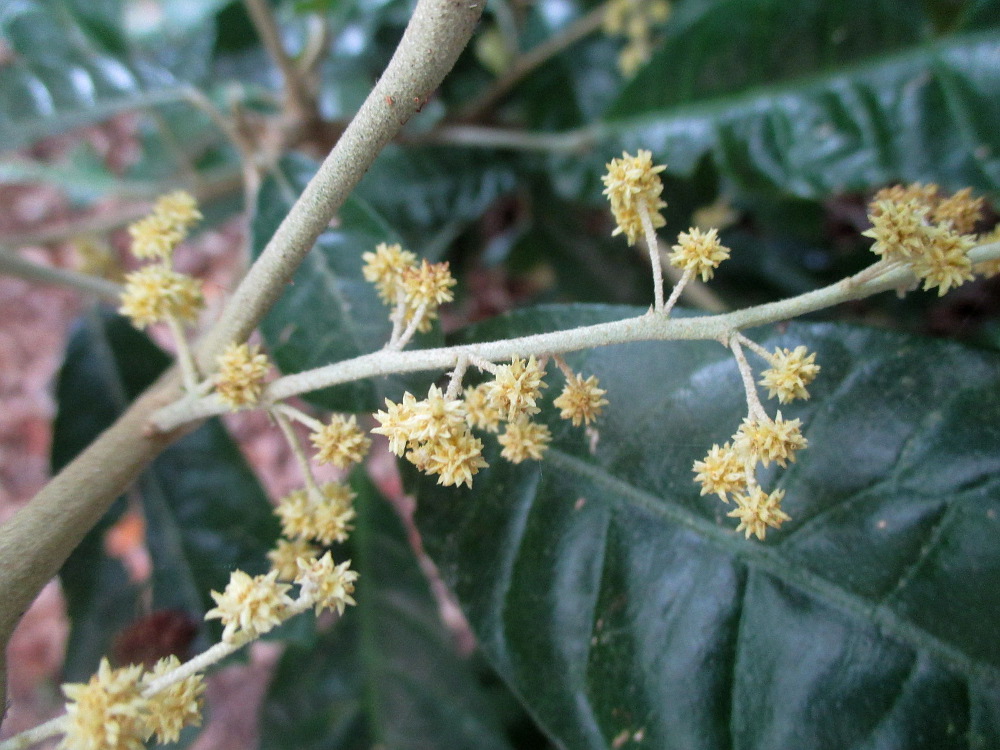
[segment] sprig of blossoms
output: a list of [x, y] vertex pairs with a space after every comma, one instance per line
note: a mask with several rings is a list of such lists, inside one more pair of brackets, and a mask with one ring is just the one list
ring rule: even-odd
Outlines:
[[695, 482], [701, 486], [701, 495], [715, 494], [726, 504], [733, 498], [737, 507], [727, 515], [741, 520], [737, 530], [764, 540], [767, 528], [778, 528], [790, 517], [780, 508], [785, 492], [778, 490], [768, 493], [760, 488], [756, 477], [757, 465], [767, 467], [773, 462], [782, 468], [795, 461], [797, 452], [807, 447], [808, 441], [802, 433], [801, 419], [785, 419], [779, 410], [772, 419], [765, 413], [757, 395], [752, 372], [740, 345], [741, 340], [772, 365], [759, 381], [783, 404], [797, 398], [808, 399], [806, 387], [820, 371], [814, 356], [802, 345], [793, 350], [779, 348], [771, 353], [738, 333], [730, 341], [747, 393], [748, 414], [731, 440], [722, 445], [714, 444], [705, 457], [693, 463]]
[[906, 187], [898, 186], [876, 193], [868, 213], [873, 227], [862, 234], [875, 240], [871, 248], [872, 252], [886, 260], [906, 264], [924, 284], [924, 291], [937, 288], [939, 296], [973, 278], [973, 268], [967, 253], [976, 245], [976, 237], [970, 233], [981, 215], [982, 199], [971, 199], [971, 191], [966, 189], [945, 198], [939, 192], [937, 186], [916, 184]]
[[450, 273], [448, 262], [430, 263], [425, 259], [418, 263], [416, 255], [395, 244], [379, 243], [374, 252], [365, 252], [362, 256], [365, 262], [362, 271], [364, 278], [375, 285], [379, 295], [384, 302], [395, 307], [390, 317], [394, 323], [393, 335], [389, 347], [402, 348], [414, 333], [429, 331], [441, 305], [453, 301], [452, 287], [457, 283]]
[[410, 393], [405, 393], [402, 401], [397, 404], [386, 398], [386, 410], [377, 412], [374, 417], [381, 425], [371, 431], [376, 434], [385, 435], [389, 440], [389, 448], [395, 455], [404, 457], [425, 473], [438, 476], [438, 483], [446, 486], [471, 485], [473, 476], [488, 465], [482, 457], [482, 442], [470, 432], [465, 405], [460, 399], [450, 398], [437, 386], [431, 386], [426, 400], [418, 401]]
[[634, 245], [643, 232], [642, 215], [647, 214], [654, 229], [665, 226], [666, 222], [659, 211], [668, 204], [660, 198], [663, 188], [659, 173], [666, 169], [665, 165], [653, 166], [651, 151], [640, 149], [634, 157], [624, 151], [621, 158], [612, 159], [606, 166], [607, 172], [602, 179], [606, 187], [603, 193], [609, 198], [611, 209], [617, 225], [611, 236], [625, 235], [629, 246]]

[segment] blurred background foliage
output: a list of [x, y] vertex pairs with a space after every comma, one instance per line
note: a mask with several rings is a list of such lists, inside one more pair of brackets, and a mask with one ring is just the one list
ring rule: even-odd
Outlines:
[[[606, 162], [624, 150], [648, 149], [665, 164], [666, 242], [692, 224], [717, 225], [734, 254], [711, 287], [727, 309], [774, 300], [822, 286], [868, 265], [866, 203], [876, 189], [897, 182], [936, 182], [948, 191], [967, 186], [986, 196], [991, 226], [1000, 178], [1000, 0], [675, 0], [667, 22], [650, 27], [648, 53], [627, 76], [617, 66], [627, 39], [600, 29], [601, 3], [584, 0], [489, 0], [481, 27], [451, 75], [375, 164], [302, 271], [296, 286], [261, 326], [281, 369], [289, 372], [379, 348], [383, 313], [361, 282], [357, 256], [376, 240], [397, 238], [424, 257], [449, 260], [460, 282], [458, 299], [425, 344], [509, 309], [544, 304], [649, 305], [648, 261], [615, 237], [599, 182]], [[82, 227], [112, 231], [131, 220], [152, 197], [181, 186], [194, 192], [205, 206], [207, 229], [245, 213], [252, 258], [383, 70], [410, 15], [411, 0], [269, 0], [286, 49], [305, 72], [315, 109], [309, 122], [291, 122], [281, 79], [242, 3], [229, 0], [0, 0], [0, 184], [47, 183], [61, 190], [74, 211], [60, 240]], [[493, 664], [455, 656], [402, 527], [379, 507], [377, 491], [356, 477], [363, 506], [351, 555], [363, 565], [358, 607], [330, 630], [311, 622], [275, 636], [291, 643], [265, 700], [263, 748], [468, 748], [622, 747], [642, 744], [642, 736], [565, 730], [488, 649]], [[201, 644], [206, 593], [230, 566], [260, 567], [274, 524], [259, 515], [266, 499], [218, 425], [209, 425], [160, 459], [138, 494], [153, 532], [153, 605], [185, 612]], [[95, 314], [80, 323], [61, 375], [53, 463], [58, 467], [75, 454], [162, 366], [158, 353], [134, 354], [152, 343], [112, 318]], [[954, 339], [988, 350], [1000, 347], [1000, 283], [980, 279], [945, 297], [882, 295], [814, 316]], [[102, 556], [99, 526], [62, 574], [74, 621], [66, 674], [76, 680], [93, 668], [126, 623], [106, 619], [136, 597], [122, 590], [123, 572]], [[370, 411], [387, 394], [395, 398], [411, 381], [332, 389], [311, 399], [323, 407]], [[109, 160], [79, 134], [109, 121], [123, 123], [133, 144], [127, 158]], [[450, 547], [433, 513], [427, 527], [446, 582], [463, 584], [467, 560]], [[246, 483], [241, 514], [259, 521], [235, 530], [234, 508], [205, 502], [233, 483]], [[499, 91], [530, 53], [548, 45], [559, 49]], [[563, 325], [617, 314], [595, 307], [550, 317]], [[981, 720], [954, 747], [992, 747]], [[997, 656], [978, 654], [985, 681], [996, 677]], [[862, 747], [944, 747], [952, 744], [895, 744], [883, 736]], [[337, 298], [310, 324], [301, 313]], [[813, 747], [842, 747], [834, 731]], [[186, 477], [179, 485], [157, 481], [157, 473]], [[9, 251], [32, 238], [0, 238]], [[496, 678], [496, 669], [515, 687], [516, 697]], [[792, 747], [747, 741], [738, 747]], [[507, 334], [532, 327], [515, 319]]]

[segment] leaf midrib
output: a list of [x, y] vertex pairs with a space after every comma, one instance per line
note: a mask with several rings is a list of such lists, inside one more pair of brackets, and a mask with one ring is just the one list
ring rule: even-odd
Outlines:
[[572, 472], [611, 491], [614, 498], [602, 500], [613, 506], [630, 506], [689, 529], [706, 542], [747, 567], [757, 569], [832, 606], [843, 610], [860, 619], [877, 625], [881, 631], [919, 650], [924, 650], [954, 670], [970, 678], [979, 678], [994, 681], [1000, 680], [1000, 668], [976, 660], [958, 648], [932, 634], [883, 605], [870, 602], [831, 581], [784, 558], [776, 547], [745, 543], [730, 531], [632, 485], [604, 470], [554, 448], [549, 449], [545, 461], [560, 469]]
[[667, 104], [639, 113], [619, 117], [611, 116], [602, 123], [567, 132], [585, 132], [592, 129], [596, 137], [603, 138], [614, 135], [619, 131], [662, 123], [664, 119], [677, 120], [714, 116], [734, 108], [744, 109], [761, 101], [780, 99], [785, 96], [808, 94], [812, 90], [829, 89], [838, 79], [853, 80], [896, 67], [903, 68], [924, 58], [931, 59], [956, 51], [962, 51], [980, 44], [995, 43], [998, 34], [986, 31], [956, 33], [944, 38], [923, 43], [901, 52], [873, 56], [858, 62], [789, 79], [773, 84], [760, 84], [747, 88], [736, 94], [729, 94], [681, 104]]

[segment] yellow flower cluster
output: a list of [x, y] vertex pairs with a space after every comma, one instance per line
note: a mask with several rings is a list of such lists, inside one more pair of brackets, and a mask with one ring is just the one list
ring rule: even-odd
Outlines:
[[175, 656], [158, 661], [151, 672], [144, 674], [141, 666], [132, 665], [121, 669], [112, 669], [107, 659], [102, 659], [98, 671], [87, 683], [65, 684], [62, 689], [69, 700], [66, 707], [67, 719], [64, 736], [59, 746], [62, 750], [144, 750], [146, 741], [155, 735], [159, 743], [175, 742], [184, 726], [200, 724], [202, 697], [205, 687], [201, 674], [195, 674], [147, 698], [142, 697], [143, 688], [181, 664]]
[[298, 563], [298, 573], [295, 580], [314, 603], [317, 615], [324, 609], [336, 610], [338, 614], [343, 614], [345, 606], [357, 604], [351, 595], [355, 589], [354, 583], [358, 577], [358, 573], [350, 569], [350, 560], [335, 566], [329, 551], [320, 558], [299, 558]]
[[528, 459], [540, 461], [552, 437], [549, 428], [545, 425], [531, 421], [525, 417], [521, 417], [516, 420], [508, 423], [504, 432], [497, 438], [503, 448], [501, 456], [512, 463], [518, 464]]
[[[159, 691], [147, 699], [147, 739], [154, 734], [160, 744], [164, 744], [178, 741], [182, 730], [187, 726], [199, 726], [201, 721], [202, 697], [206, 687], [202, 675], [194, 674]], [[142, 684], [147, 686], [181, 666], [180, 660], [174, 655], [158, 660], [152, 670], [143, 677]]]
[[298, 559], [313, 559], [321, 552], [319, 548], [306, 539], [300, 538], [289, 539], [279, 538], [274, 549], [270, 550], [266, 555], [271, 564], [271, 569], [277, 572], [277, 580], [284, 581], [293, 581], [298, 574]]
[[217, 359], [218, 368], [214, 383], [216, 392], [221, 399], [234, 410], [246, 406], [252, 406], [257, 404], [263, 391], [265, 378], [270, 367], [268, 357], [260, 351], [258, 345], [251, 346], [246, 343], [234, 344], [229, 345]]
[[429, 331], [433, 321], [437, 318], [439, 306], [454, 299], [452, 288], [457, 282], [451, 275], [448, 262], [430, 264], [424, 259], [418, 264], [415, 254], [402, 249], [400, 245], [380, 243], [374, 252], [367, 252], [362, 255], [365, 264], [362, 270], [365, 279], [374, 284], [381, 298], [388, 304], [398, 306], [402, 302], [402, 310], [393, 314], [402, 314], [401, 323], [408, 326], [417, 319], [416, 330], [423, 332]]
[[815, 364], [815, 353], [808, 353], [806, 346], [798, 346], [793, 350], [778, 348], [772, 353], [770, 360], [771, 367], [763, 372], [760, 384], [768, 389], [770, 398], [777, 398], [780, 403], [785, 404], [797, 399], [809, 399], [809, 394], [806, 387], [814, 380], [821, 367]]
[[543, 381], [544, 371], [533, 355], [527, 360], [514, 356], [510, 365], [501, 365], [496, 368], [494, 379], [486, 384], [486, 395], [489, 405], [498, 412], [504, 420], [511, 422], [521, 417], [527, 417], [538, 413], [540, 409], [537, 405], [541, 389], [548, 387]]
[[294, 601], [287, 595], [290, 585], [277, 582], [277, 571], [273, 570], [267, 574], [252, 577], [239, 569], [232, 573], [224, 592], [210, 591], [217, 606], [205, 613], [205, 619], [219, 619], [224, 627], [222, 638], [223, 642], [234, 643], [238, 639], [249, 641], [271, 630], [286, 618]]
[[939, 296], [973, 278], [972, 264], [967, 252], [976, 245], [976, 237], [970, 233], [981, 215], [982, 199], [972, 199], [970, 190], [966, 189], [947, 197], [941, 195], [935, 185], [914, 184], [907, 187], [897, 186], [877, 193], [870, 206], [869, 218], [873, 227], [862, 234], [875, 239], [871, 251], [887, 260], [907, 263], [918, 278], [924, 281], [924, 291], [937, 287]]
[[317, 451], [316, 459], [321, 463], [329, 463], [341, 469], [362, 461], [370, 447], [371, 441], [358, 427], [355, 416], [346, 416], [335, 413], [322, 428], [311, 433], [310, 439]]
[[611, 236], [624, 234], [631, 247], [643, 233], [642, 215], [647, 214], [654, 229], [663, 227], [666, 222], [659, 211], [667, 205], [660, 197], [663, 187], [659, 173], [666, 169], [665, 165], [653, 166], [651, 151], [640, 149], [634, 158], [624, 151], [621, 158], [614, 159], [606, 165], [608, 172], [602, 179], [606, 187], [602, 193], [608, 197], [617, 226]]
[[671, 6], [668, 0], [610, 0], [604, 18], [604, 30], [609, 34], [627, 37], [627, 42], [619, 56], [619, 67], [624, 75], [630, 76], [650, 58], [652, 51], [652, 30], [653, 26], [665, 23], [670, 16]]
[[187, 322], [195, 320], [204, 303], [200, 283], [190, 277], [174, 271], [171, 266], [173, 250], [186, 237], [188, 229], [201, 218], [193, 197], [181, 190], [162, 197], [156, 202], [152, 213], [129, 227], [132, 254], [138, 259], [157, 261], [125, 276], [120, 312], [131, 319], [134, 325], [140, 328], [170, 319]]
[[752, 534], [762, 541], [765, 537], [767, 528], [780, 528], [783, 522], [791, 519], [782, 509], [780, 504], [784, 497], [784, 490], [778, 489], [769, 494], [756, 485], [747, 492], [734, 495], [735, 508], [726, 515], [739, 519], [739, 524], [736, 529], [737, 534], [740, 530], [745, 532], [745, 538], [749, 538]]
[[489, 397], [490, 383], [483, 383], [477, 386], [465, 388], [463, 397], [466, 409], [466, 419], [470, 427], [483, 430], [492, 433], [498, 432], [501, 419], [501, 412], [492, 405]]
[[585, 379], [579, 373], [567, 378], [563, 391], [553, 402], [554, 406], [560, 409], [560, 418], [570, 420], [574, 426], [578, 426], [582, 423], [589, 426], [603, 410], [603, 406], [609, 403], [604, 397], [606, 390], [599, 388], [599, 382], [596, 376], [590, 376]]
[[673, 251], [669, 257], [670, 264], [685, 271], [691, 271], [693, 276], [700, 275], [702, 280], [706, 282], [713, 277], [715, 268], [730, 257], [730, 249], [722, 245], [715, 228], [709, 229], [706, 233], [697, 228], [691, 228], [688, 232], [679, 234], [678, 243], [672, 247]]
[[357, 515], [352, 503], [356, 496], [348, 485], [336, 482], [328, 482], [320, 488], [323, 498], [313, 498], [311, 493], [305, 490], [295, 490], [281, 500], [275, 510], [281, 522], [283, 537], [294, 540], [316, 541], [325, 546], [346, 540], [352, 528], [351, 523]]
[[438, 483], [447, 486], [465, 485], [471, 487], [472, 477], [488, 464], [482, 457], [482, 442], [470, 432], [465, 405], [462, 400], [448, 398], [437, 386], [431, 386], [426, 400], [417, 401], [411, 393], [405, 393], [399, 405], [386, 398], [386, 410], [374, 414], [380, 426], [371, 431], [389, 438], [389, 448], [395, 455], [404, 457], [425, 473], [438, 476]]
[[807, 441], [801, 432], [801, 423], [799, 419], [785, 420], [779, 411], [774, 419], [756, 419], [746, 418], [732, 440], [721, 446], [713, 445], [705, 458], [694, 462], [695, 481], [701, 485], [701, 495], [716, 494], [726, 503], [732, 495], [738, 509], [728, 515], [740, 518], [741, 522], [737, 530], [746, 530], [748, 538], [751, 532], [763, 541], [767, 527], [779, 528], [782, 522], [790, 519], [781, 510], [782, 490], [764, 494], [755, 478], [756, 464], [768, 466], [772, 461], [783, 467], [795, 459], [795, 453], [807, 446]]
[[[502, 447], [501, 456], [512, 463], [542, 459], [553, 436], [546, 425], [531, 421], [531, 417], [540, 411], [539, 402], [544, 384], [545, 368], [532, 356], [526, 359], [514, 356], [509, 364], [491, 366], [493, 378], [479, 385], [466, 387], [461, 398], [450, 398], [437, 387], [432, 385], [426, 400], [418, 401], [408, 392], [398, 404], [386, 399], [386, 410], [375, 415], [379, 425], [373, 432], [388, 437], [390, 450], [398, 456], [404, 457], [425, 473], [439, 476], [438, 484], [471, 486], [473, 476], [488, 464], [482, 457], [483, 442], [471, 433], [471, 428], [497, 434], [503, 421], [506, 425], [497, 440]], [[561, 416], [576, 425], [592, 423], [607, 402], [595, 376], [585, 378], [569, 372], [566, 387], [554, 404], [561, 409]]]
[[129, 318], [136, 327], [140, 328], [172, 318], [186, 322], [194, 321], [204, 303], [200, 284], [197, 280], [158, 264], [147, 266], [126, 275], [124, 289], [121, 296], [120, 313]]

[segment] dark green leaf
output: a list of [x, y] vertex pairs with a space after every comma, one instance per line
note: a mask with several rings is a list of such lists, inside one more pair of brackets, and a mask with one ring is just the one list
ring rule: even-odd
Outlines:
[[[593, 456], [582, 432], [557, 419], [551, 408], [541, 414], [556, 436], [544, 462], [514, 466], [500, 459], [494, 442], [471, 491], [442, 490], [423, 478], [418, 485], [418, 523], [429, 551], [457, 595], [487, 655], [547, 730], [566, 748], [702, 748], [936, 750], [996, 747], [1000, 741], [1000, 650], [993, 627], [1000, 613], [1000, 357], [951, 344], [829, 324], [793, 325], [785, 335], [755, 331], [765, 347], [807, 345], [823, 367], [808, 403], [782, 408], [784, 416], [801, 418], [810, 446], [788, 470], [770, 472], [764, 486], [784, 488], [791, 521], [762, 542], [743, 540], [717, 497], [700, 497], [690, 465], [734, 432], [747, 408], [736, 367], [726, 350], [711, 342], [646, 343], [596, 349], [570, 358], [573, 368], [599, 377], [610, 399]], [[552, 307], [513, 314], [468, 331], [467, 339], [491, 339], [614, 319], [639, 312], [620, 308]]]
[[437, 606], [411, 548], [404, 528], [392, 507], [379, 496], [368, 480], [360, 477], [352, 484], [358, 493], [356, 526], [351, 543], [352, 566], [360, 575], [355, 596], [358, 602], [312, 648], [288, 647], [272, 681], [261, 717], [261, 747], [265, 750], [351, 750], [380, 746], [397, 750], [507, 750], [509, 746], [468, 665], [457, 656], [451, 637], [440, 621]]
[[[239, 567], [252, 574], [265, 569], [264, 554], [278, 534], [277, 524], [264, 492], [220, 424], [213, 420], [163, 452], [138, 482], [146, 528], [146, 540], [153, 563], [152, 608], [182, 610], [197, 621], [213, 603], [209, 591], [224, 589], [232, 569]], [[53, 467], [59, 469], [92, 441], [168, 365], [168, 357], [123, 318], [95, 315], [88, 317], [71, 340], [58, 385], [59, 408], [53, 438]], [[119, 504], [89, 534], [60, 571], [72, 621], [68, 667], [76, 678], [92, 673], [119, 628], [136, 616], [136, 593], [119, 562], [104, 555], [103, 534], [123, 510]]]
[[[397, 242], [398, 238], [386, 220], [360, 199], [349, 199], [340, 211], [337, 226], [323, 233], [297, 272], [292, 283], [262, 321], [261, 330], [276, 364], [285, 373], [299, 372], [378, 350], [388, 341], [391, 329], [389, 318], [390, 309], [380, 300], [373, 286], [364, 280], [362, 274], [362, 253], [374, 249], [379, 242]], [[286, 158], [280, 168], [280, 179], [271, 176], [262, 187], [252, 228], [254, 253], [259, 255], [314, 171], [315, 165], [301, 158]], [[404, 390], [415, 392], [426, 389], [430, 381], [425, 374], [352, 383], [311, 393], [306, 396], [309, 401], [333, 410], [358, 411], [382, 408], [385, 396], [399, 400]], [[442, 340], [436, 327], [431, 333], [416, 337], [416, 346], [436, 345]], [[418, 255], [423, 248], [411, 247]]]
[[380, 155], [358, 187], [356, 196], [366, 201], [382, 216], [391, 217], [393, 229], [401, 235], [410, 247], [420, 247], [422, 255], [433, 260], [440, 257], [455, 234], [480, 215], [492, 202], [515, 186], [517, 180], [510, 165], [488, 152], [468, 152], [437, 148], [402, 147], [390, 145]]
[[897, 181], [934, 180], [952, 188], [968, 185], [984, 191], [1000, 188], [999, 141], [994, 124], [1000, 116], [1000, 67], [995, 64], [1000, 4], [989, 0], [992, 24], [973, 23], [983, 15], [981, 7], [967, 26], [932, 38], [933, 25], [920, 4], [902, 0], [839, 2], [820, 0], [756, 0], [736, 3], [725, 0], [698, 0], [679, 4], [662, 49], [623, 91], [600, 129], [602, 156], [645, 147], [676, 171], [689, 172], [703, 154], [710, 153], [721, 173], [752, 191], [783, 191], [806, 197]]

